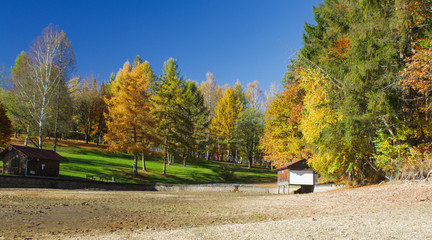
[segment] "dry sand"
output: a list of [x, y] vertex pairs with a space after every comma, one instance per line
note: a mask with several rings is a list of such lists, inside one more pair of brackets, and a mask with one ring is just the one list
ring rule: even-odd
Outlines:
[[278, 195], [241, 193], [145, 192], [52, 190], [0, 189], [0, 239], [162, 239], [432, 239], [432, 183], [409, 183], [385, 184], [362, 187], [340, 189], [328, 192], [299, 195]]

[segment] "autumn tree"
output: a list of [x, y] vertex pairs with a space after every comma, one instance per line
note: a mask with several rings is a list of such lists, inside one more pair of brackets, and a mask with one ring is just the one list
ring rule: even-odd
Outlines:
[[[327, 99], [316, 98], [317, 102], [309, 101], [312, 105], [306, 106], [308, 100], [305, 98], [301, 133], [305, 136], [306, 146], [312, 145], [314, 153], [327, 153], [326, 161], [321, 161], [322, 170], [337, 178], [359, 181], [379, 181], [383, 175], [376, 167], [374, 154], [376, 150], [375, 141], [380, 132], [395, 134], [396, 129], [405, 129], [400, 127], [401, 119], [406, 118], [403, 104], [401, 88], [398, 84], [398, 73], [405, 65], [404, 59], [411, 54], [410, 45], [417, 39], [423, 38], [430, 27], [430, 18], [424, 17], [430, 13], [430, 1], [417, 0], [413, 1], [402, 0], [398, 1], [360, 1], [339, 0], [335, 1], [325, 1], [314, 8], [315, 24], [305, 24], [304, 45], [299, 52], [296, 60], [288, 66], [287, 76], [294, 76], [299, 66], [305, 69], [313, 69], [323, 74], [326, 84], [320, 84], [329, 90]], [[318, 117], [326, 108], [337, 113], [337, 122], [332, 122]], [[317, 74], [310, 71], [302, 76], [303, 80], [321, 81]], [[312, 90], [303, 85], [306, 95]]]
[[108, 114], [108, 108], [104, 99], [110, 99], [111, 95], [110, 97], [108, 90], [108, 86], [104, 83], [102, 83], [100, 87], [96, 98], [94, 104], [93, 112], [93, 116], [91, 124], [93, 126], [91, 134], [96, 136], [97, 146], [103, 138], [103, 135], [107, 133], [106, 118], [105, 116]]
[[318, 172], [323, 176], [339, 176], [344, 174], [350, 163], [346, 158], [350, 153], [344, 141], [340, 131], [336, 131], [332, 128], [338, 123], [339, 118], [338, 114], [330, 102], [334, 89], [327, 77], [319, 69], [307, 68], [298, 68], [296, 73], [300, 82], [300, 85], [304, 92], [303, 103], [303, 112], [299, 128], [302, 133], [304, 141], [310, 152], [308, 163]]
[[[206, 81], [202, 82], [200, 88], [199, 88], [204, 98], [204, 105], [205, 105], [209, 112], [207, 121], [210, 122], [214, 117], [215, 119], [216, 115], [215, 110], [217, 105], [223, 94], [223, 92], [220, 86], [218, 86], [215, 80], [213, 73], [208, 72], [206, 75], [207, 78]], [[207, 144], [206, 159], [209, 160], [210, 158], [210, 150], [215, 148], [211, 147], [215, 141], [212, 137], [209, 130], [207, 128]]]
[[431, 133], [432, 128], [428, 120], [432, 119], [432, 94], [431, 90], [432, 84], [432, 67], [431, 63], [432, 57], [432, 41], [429, 39], [414, 46], [412, 57], [406, 59], [407, 61], [406, 68], [401, 73], [401, 79], [399, 83], [403, 88], [404, 97], [406, 109], [405, 114], [407, 125], [411, 127], [416, 133], [417, 138], [416, 141], [429, 142], [432, 136]]
[[204, 103], [205, 105], [208, 109], [210, 114], [209, 115], [209, 120], [215, 117], [215, 109], [219, 101], [223, 94], [221, 87], [217, 85], [217, 83], [213, 74], [213, 73], [208, 72], [206, 75], [206, 81], [202, 82], [199, 89], [202, 93], [204, 99]]
[[4, 110], [2, 105], [0, 103], [0, 149], [2, 149], [6, 147], [9, 144], [12, 131], [11, 130], [11, 122], [7, 115], [6, 116], [6, 111]]
[[128, 61], [124, 64], [123, 69], [120, 69], [116, 76], [113, 88], [113, 95], [111, 99], [106, 99], [108, 107], [109, 114], [106, 114], [107, 120], [106, 124], [109, 132], [104, 136], [105, 140], [109, 142], [111, 151], [126, 151], [134, 156], [133, 169], [133, 178], [137, 177], [137, 160], [144, 150], [148, 149], [149, 145], [155, 138], [153, 127], [156, 123], [150, 112], [150, 94], [149, 87], [152, 81], [153, 74], [149, 63], [147, 61], [143, 63], [136, 63], [132, 66]]
[[257, 79], [254, 82], [250, 83], [247, 84], [247, 87], [245, 95], [247, 104], [247, 106], [255, 108], [258, 108], [256, 109], [263, 107], [263, 93], [259, 86]]
[[84, 132], [86, 145], [89, 141], [89, 139], [94, 127], [95, 118], [101, 114], [97, 115], [96, 108], [100, 107], [100, 101], [97, 100], [103, 96], [99, 96], [98, 91], [97, 83], [95, 77], [90, 77], [84, 81], [79, 93], [77, 100], [76, 98], [77, 104], [76, 113], [78, 117], [78, 123], [83, 132]]
[[[224, 151], [227, 151], [227, 156], [231, 156], [235, 141], [235, 124], [241, 111], [243, 110], [243, 105], [239, 97], [232, 88], [228, 88], [225, 92], [223, 96], [218, 103], [215, 111], [216, 117], [211, 120], [210, 127], [211, 131], [218, 140], [218, 153], [221, 154], [223, 160]], [[221, 146], [222, 144], [223, 152]]]
[[264, 93], [263, 108], [264, 110], [268, 108], [269, 108], [272, 103], [277, 97], [279, 93], [279, 90], [276, 84], [271, 82], [269, 90], [266, 90]]
[[375, 141], [377, 152], [375, 155], [377, 167], [384, 171], [387, 178], [399, 178], [402, 172], [418, 172], [417, 175], [421, 176], [420, 172], [432, 172], [431, 166], [427, 164], [432, 145], [430, 142], [432, 138], [432, 124], [429, 122], [432, 117], [432, 99], [431, 95], [432, 77], [432, 67], [431, 63], [432, 57], [432, 41], [430, 36], [419, 41], [413, 45], [412, 52], [412, 56], [406, 58], [406, 68], [399, 73], [401, 77], [399, 83], [402, 88], [402, 94], [403, 106], [400, 112], [401, 113], [393, 125], [386, 131], [379, 131]]
[[268, 159], [272, 161], [276, 167], [283, 165], [292, 160], [307, 156], [307, 152], [305, 150], [305, 142], [300, 127], [303, 109], [304, 90], [301, 86], [298, 77], [289, 78], [284, 81], [286, 81], [285, 90], [279, 94], [276, 99], [274, 99], [266, 110], [265, 117], [265, 127], [264, 134], [260, 141], [261, 143], [260, 148], [264, 154], [264, 159]]

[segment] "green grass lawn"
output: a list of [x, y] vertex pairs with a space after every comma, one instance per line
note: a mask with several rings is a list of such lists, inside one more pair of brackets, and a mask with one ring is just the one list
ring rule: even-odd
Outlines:
[[[207, 183], [217, 183], [230, 182], [243, 183], [272, 182], [276, 181], [276, 173], [272, 170], [259, 167], [254, 167], [250, 169], [244, 166], [237, 166], [232, 177], [224, 179], [221, 165], [227, 166], [227, 163], [222, 163], [202, 160], [195, 163], [187, 162], [187, 167], [183, 167], [182, 162], [178, 161], [171, 166], [167, 165], [167, 176], [162, 176], [162, 158], [146, 157], [146, 162], [147, 172], [139, 171], [139, 177], [133, 180], [132, 176], [133, 156], [126, 154], [108, 153], [98, 150], [72, 146], [59, 146], [56, 151], [70, 161], [66, 163], [61, 163], [60, 168], [60, 174], [61, 178], [85, 179], [87, 175], [92, 175], [98, 180], [102, 177], [110, 179], [115, 176], [117, 182], [122, 182], [148, 184], [184, 184]], [[138, 169], [142, 169], [141, 161], [138, 161]], [[228, 168], [230, 169], [234, 166], [230, 164]]]

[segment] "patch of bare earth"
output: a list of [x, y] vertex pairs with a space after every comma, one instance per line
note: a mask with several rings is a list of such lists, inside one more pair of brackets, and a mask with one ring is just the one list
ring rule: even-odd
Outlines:
[[43, 239], [267, 239], [432, 239], [432, 183], [403, 183], [401, 184], [387, 184], [356, 188], [349, 188], [330, 192], [299, 195], [269, 195], [240, 193], [142, 192], [124, 192], [53, 190], [28, 190], [4, 189], [0, 190], [0, 239], [26, 238]]

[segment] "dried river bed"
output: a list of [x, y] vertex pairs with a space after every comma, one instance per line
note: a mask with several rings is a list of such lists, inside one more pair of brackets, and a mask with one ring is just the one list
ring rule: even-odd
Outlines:
[[258, 193], [179, 192], [86, 191], [76, 190], [0, 189], [0, 239], [291, 239], [432, 239], [432, 183], [399, 183], [397, 184], [385, 184], [354, 188], [346, 188], [325, 192], [300, 195], [283, 195]]

